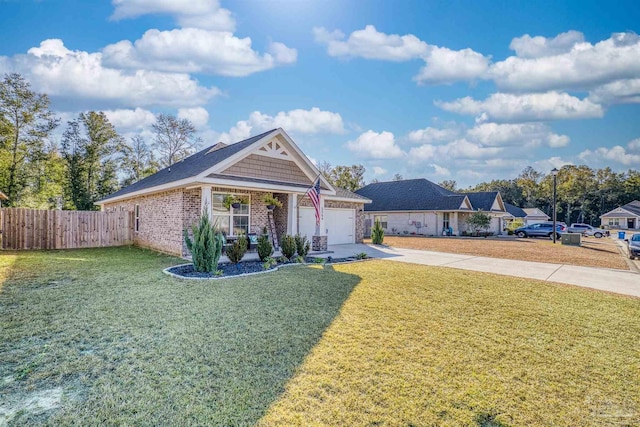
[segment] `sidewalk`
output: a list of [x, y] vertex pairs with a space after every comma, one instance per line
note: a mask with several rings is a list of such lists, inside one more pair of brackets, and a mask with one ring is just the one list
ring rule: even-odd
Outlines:
[[357, 253], [364, 252], [373, 257], [393, 261], [435, 266], [441, 266], [460, 269], [492, 273], [574, 285], [633, 296], [640, 297], [640, 274], [628, 271], [557, 264], [501, 259], [458, 254], [398, 248], [361, 244], [329, 246], [329, 250], [334, 252], [329, 254], [317, 255], [323, 257], [330, 255], [335, 258], [351, 256]]

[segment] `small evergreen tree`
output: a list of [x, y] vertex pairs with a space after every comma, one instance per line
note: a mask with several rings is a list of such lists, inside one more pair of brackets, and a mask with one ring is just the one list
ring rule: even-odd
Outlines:
[[284, 256], [289, 259], [293, 257], [297, 250], [296, 243], [294, 237], [289, 235], [285, 235], [282, 239], [281, 244], [281, 251]]
[[223, 236], [210, 222], [207, 214], [204, 211], [197, 224], [193, 224], [191, 228], [193, 236], [193, 241], [189, 236], [187, 230], [184, 230], [184, 237], [187, 247], [191, 254], [195, 270], [199, 272], [213, 272], [217, 270], [219, 261], [225, 241]]
[[311, 247], [310, 242], [307, 240], [306, 236], [302, 236], [298, 234], [294, 237], [294, 238], [296, 246], [296, 250], [299, 256], [303, 258], [305, 258], [309, 252]]
[[382, 226], [381, 225], [379, 220], [376, 220], [373, 228], [372, 229], [372, 243], [375, 244], [382, 244], [384, 239], [384, 230]]
[[233, 243], [233, 244], [226, 249], [226, 254], [230, 262], [237, 265], [243, 258], [247, 251], [248, 242], [246, 236], [239, 236]]
[[257, 242], [257, 250], [260, 261], [265, 262], [273, 254], [274, 250], [267, 233], [266, 227], [264, 227], [262, 235], [258, 237]]

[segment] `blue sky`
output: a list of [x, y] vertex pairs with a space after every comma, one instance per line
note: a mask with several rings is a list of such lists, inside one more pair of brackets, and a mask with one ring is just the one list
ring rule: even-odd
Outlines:
[[157, 112], [167, 112], [192, 120], [207, 145], [221, 141], [233, 142], [273, 127], [283, 127], [312, 160], [341, 164], [363, 163], [367, 169], [366, 180], [385, 180], [400, 172], [405, 178], [425, 177], [436, 182], [452, 178], [464, 187], [495, 178], [513, 178], [528, 164], [543, 172], [567, 164], [586, 164], [595, 168], [609, 166], [615, 170], [640, 169], [640, 39], [638, 33], [640, 6], [634, 1], [599, 2], [433, 1], [241, 0], [118, 0], [99, 2], [51, 0], [0, 0], [0, 73], [21, 72], [36, 90], [50, 94], [53, 108], [65, 121], [88, 109], [103, 110], [126, 138], [140, 134], [152, 143], [151, 125]]

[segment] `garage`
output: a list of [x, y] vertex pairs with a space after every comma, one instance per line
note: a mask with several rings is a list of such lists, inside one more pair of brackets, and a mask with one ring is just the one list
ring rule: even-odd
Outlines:
[[[346, 244], [355, 243], [355, 209], [324, 208], [326, 234], [328, 237], [328, 245]], [[310, 241], [315, 232], [315, 212], [313, 208], [305, 207], [299, 207], [299, 230], [301, 235], [306, 235]]]

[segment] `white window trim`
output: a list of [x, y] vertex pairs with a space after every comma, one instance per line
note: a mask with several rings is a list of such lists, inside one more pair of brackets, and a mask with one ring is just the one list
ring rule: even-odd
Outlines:
[[[246, 216], [248, 218], [247, 231], [247, 235], [251, 233], [251, 194], [246, 193], [216, 192], [212, 192], [212, 196], [211, 199], [213, 204], [214, 196], [219, 195], [225, 196], [228, 195], [246, 197], [248, 198], [248, 215], [240, 214], [234, 215], [233, 211], [233, 207], [230, 207], [228, 212], [229, 224], [229, 232], [228, 237], [237, 237], [234, 233], [233, 220], [234, 216], [242, 217]], [[216, 216], [224, 216], [226, 215], [216, 214], [212, 208], [212, 222], [214, 221]]]
[[140, 220], [140, 206], [139, 204], [135, 204], [134, 209], [134, 229], [135, 233], [138, 233], [139, 232]]

